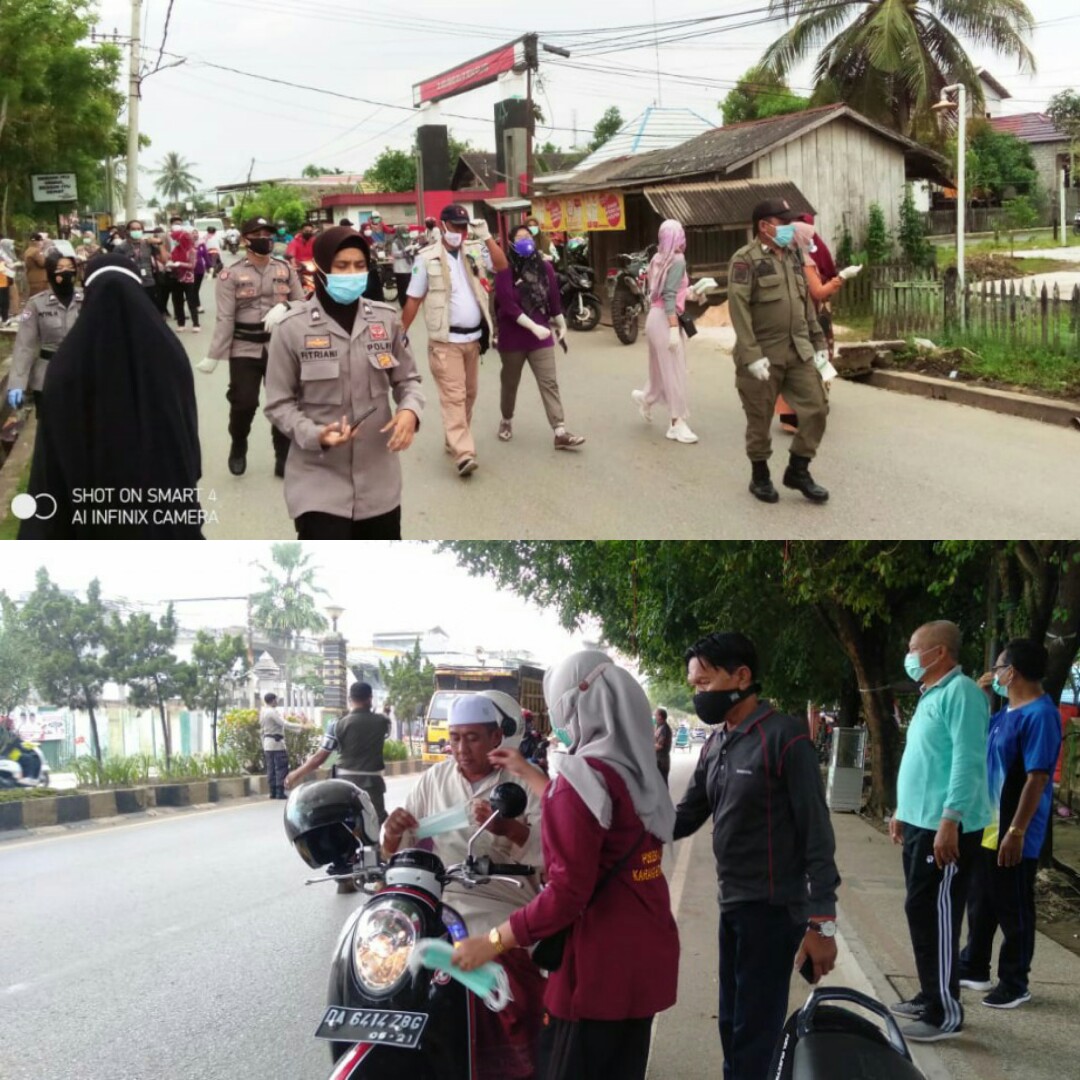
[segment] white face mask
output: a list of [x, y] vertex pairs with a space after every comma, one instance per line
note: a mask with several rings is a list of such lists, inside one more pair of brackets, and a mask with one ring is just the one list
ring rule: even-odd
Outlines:
[[452, 248], [457, 248], [461, 246], [463, 239], [462, 234], [447, 230], [444, 233], [444, 238], [448, 246]]

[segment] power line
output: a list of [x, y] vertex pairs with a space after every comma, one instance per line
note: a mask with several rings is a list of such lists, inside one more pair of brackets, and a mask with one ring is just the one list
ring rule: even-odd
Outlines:
[[161, 66], [161, 62], [167, 40], [173, 7], [174, 0], [168, 0], [167, 10], [164, 24], [163, 35], [156, 65], [155, 70], [159, 70]]

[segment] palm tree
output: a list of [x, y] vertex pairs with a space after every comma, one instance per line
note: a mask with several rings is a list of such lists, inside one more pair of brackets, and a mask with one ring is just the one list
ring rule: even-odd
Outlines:
[[[263, 591], [254, 593], [250, 598], [252, 625], [267, 634], [271, 640], [285, 646], [291, 653], [303, 631], [325, 629], [328, 620], [316, 608], [316, 594], [327, 595], [327, 591], [314, 582], [319, 568], [310, 565], [311, 555], [304, 552], [299, 541], [271, 544], [271, 567], [255, 562], [262, 573]], [[292, 657], [287, 655], [285, 663], [286, 700], [290, 698]]]
[[156, 174], [155, 187], [169, 203], [178, 203], [182, 195], [194, 193], [200, 180], [190, 172], [194, 163], [186, 162], [178, 153], [170, 152], [165, 155]]
[[818, 56], [813, 72], [815, 104], [839, 100], [906, 135], [932, 138], [935, 128], [930, 110], [944, 86], [961, 81], [968, 87], [976, 110], [983, 100], [979, 76], [959, 38], [1016, 60], [1020, 70], [1035, 71], [1035, 60], [1027, 44], [1034, 27], [1033, 15], [1022, 0], [770, 0], [770, 13], [796, 20], [764, 53], [760, 66], [781, 78], [816, 52]]

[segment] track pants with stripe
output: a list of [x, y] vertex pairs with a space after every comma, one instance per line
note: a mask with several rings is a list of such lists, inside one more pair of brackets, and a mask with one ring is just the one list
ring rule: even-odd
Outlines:
[[906, 886], [905, 908], [920, 986], [919, 998], [925, 1005], [924, 1021], [947, 1031], [960, 1030], [963, 1022], [963, 1011], [960, 1001], [959, 939], [969, 884], [979, 853], [982, 831], [965, 833], [961, 830], [958, 862], [940, 869], [935, 864], [933, 849], [935, 831], [904, 824], [903, 863]]

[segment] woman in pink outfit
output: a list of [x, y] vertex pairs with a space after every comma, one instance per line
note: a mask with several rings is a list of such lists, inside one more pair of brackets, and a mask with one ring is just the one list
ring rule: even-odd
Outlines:
[[192, 332], [199, 332], [199, 315], [195, 281], [197, 253], [193, 237], [187, 229], [177, 228], [172, 231], [171, 235], [176, 244], [172, 251], [168, 265], [171, 277], [170, 287], [178, 333], [185, 330], [185, 300], [190, 311], [192, 323]]
[[684, 312], [688, 285], [685, 254], [686, 239], [683, 227], [677, 220], [668, 219], [659, 228], [658, 249], [649, 266], [648, 277], [650, 308], [646, 323], [646, 333], [649, 349], [649, 375], [644, 389], [632, 391], [632, 396], [645, 420], [651, 422], [651, 408], [657, 401], [665, 401], [671, 421], [666, 438], [683, 443], [694, 443], [699, 440], [688, 425], [686, 341], [677, 317]]

